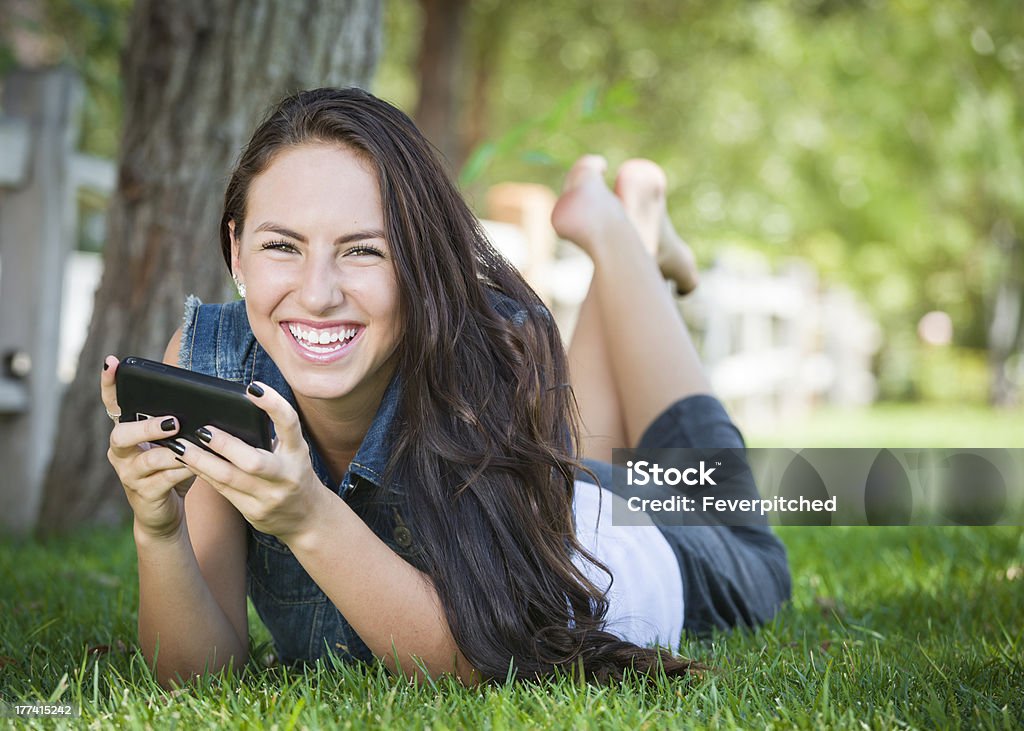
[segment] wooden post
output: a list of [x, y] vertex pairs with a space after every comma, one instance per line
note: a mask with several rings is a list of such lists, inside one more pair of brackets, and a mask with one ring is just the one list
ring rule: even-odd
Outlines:
[[526, 260], [519, 267], [524, 277], [545, 302], [550, 303], [550, 294], [545, 277], [554, 258], [557, 237], [550, 223], [551, 213], [557, 198], [553, 191], [543, 185], [518, 183], [502, 183], [489, 188], [486, 200], [487, 216], [490, 220], [516, 225], [523, 231], [527, 245]]
[[5, 137], [0, 157], [24, 154], [15, 146], [28, 144], [26, 174], [21, 181], [10, 175], [0, 196], [0, 357], [4, 369], [0, 374], [0, 531], [19, 534], [33, 530], [41, 500], [41, 480], [52, 449], [61, 390], [57, 376], [62, 288], [64, 265], [74, 237], [75, 190], [68, 174], [77, 137], [82, 88], [77, 76], [67, 68], [34, 71], [18, 70], [5, 78], [2, 110], [15, 126], [27, 124], [28, 134]]

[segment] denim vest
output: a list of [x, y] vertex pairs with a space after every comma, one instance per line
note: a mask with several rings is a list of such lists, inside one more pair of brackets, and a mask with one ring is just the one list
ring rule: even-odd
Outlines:
[[[274, 536], [257, 531], [247, 523], [247, 593], [273, 639], [278, 658], [283, 663], [314, 660], [331, 651], [344, 660], [370, 662], [375, 656], [286, 546]], [[377, 413], [355, 457], [339, 485], [332, 484], [326, 464], [304, 430], [315, 473], [322, 483], [341, 497], [385, 544], [415, 567], [422, 569], [421, 546], [401, 512], [401, 488], [381, 485], [391, 448], [392, 429], [401, 391], [400, 379], [396, 374], [386, 390]], [[257, 342], [251, 330], [243, 301], [206, 305], [193, 295], [186, 300], [179, 361], [180, 367], [240, 383], [260, 381], [277, 390], [296, 408], [294, 395], [274, 362]]]

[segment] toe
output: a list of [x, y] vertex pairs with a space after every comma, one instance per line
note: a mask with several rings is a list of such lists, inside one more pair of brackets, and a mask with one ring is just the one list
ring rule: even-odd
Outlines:
[[567, 174], [564, 186], [565, 190], [570, 190], [578, 186], [586, 180], [595, 177], [603, 178], [607, 168], [607, 161], [603, 156], [592, 154], [588, 154], [583, 156], [577, 160]]
[[615, 184], [615, 193], [624, 198], [658, 196], [663, 196], [667, 188], [667, 178], [663, 169], [656, 163], [648, 159], [640, 158], [632, 158], [622, 163], [618, 168]]

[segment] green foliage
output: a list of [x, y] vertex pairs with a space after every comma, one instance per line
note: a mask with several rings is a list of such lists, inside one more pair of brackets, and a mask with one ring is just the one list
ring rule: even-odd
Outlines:
[[[490, 132], [463, 168], [460, 181], [474, 192], [504, 180], [533, 180], [557, 188], [569, 162], [584, 151], [602, 151], [613, 166], [638, 154], [661, 161], [669, 175], [670, 211], [706, 266], [721, 245], [741, 241], [777, 258], [797, 254], [812, 260], [828, 281], [846, 281], [866, 298], [882, 321], [889, 343], [901, 348], [914, 340], [917, 319], [936, 308], [951, 314], [958, 346], [985, 348], [995, 283], [1008, 276], [1009, 253], [999, 240], [1024, 236], [1024, 17], [1017, 0], [894, 0], [724, 0], [715, 3], [669, 0], [610, 0], [601, 3], [479, 0], [468, 7], [467, 74], [481, 58], [495, 63], [488, 87]], [[125, 37], [131, 0], [43, 0], [38, 21], [25, 21], [16, 31], [35, 35], [49, 43], [51, 61], [74, 63], [88, 84], [82, 147], [93, 154], [115, 157], [120, 120], [119, 51]], [[414, 70], [422, 13], [419, 3], [397, 2], [386, 5], [384, 53], [376, 90], [409, 110], [416, 100]], [[896, 384], [890, 394], [910, 393], [899, 384], [900, 353], [882, 357], [898, 370], [882, 377]], [[13, 47], [0, 41], [0, 69], [13, 61]], [[472, 101], [467, 75], [465, 100]]]
[[[463, 175], [480, 186], [510, 179], [540, 181], [557, 188], [567, 160], [585, 150], [603, 152], [613, 167], [630, 156], [648, 156], [661, 162], [669, 173], [671, 214], [706, 265], [724, 242], [749, 241], [770, 256], [802, 255], [812, 260], [828, 280], [849, 283], [869, 301], [891, 339], [911, 338], [923, 313], [940, 308], [952, 316], [958, 345], [984, 348], [994, 282], [1005, 273], [1006, 255], [993, 240], [998, 226], [1024, 236], [1024, 14], [1015, 0], [929, 2], [925, 1], [737, 0], [709, 3], [662, 0], [546, 3], [524, 0], [507, 9], [500, 27], [477, 22], [493, 10], [489, 1], [474, 8], [468, 27], [499, 48], [500, 58], [490, 91], [492, 132]], [[581, 124], [581, 114], [558, 114], [562, 104], [581, 89], [629, 91], [629, 123]], [[415, 32], [391, 42], [413, 44]]]
[[576, 85], [555, 100], [550, 108], [534, 118], [525, 120], [497, 139], [484, 142], [473, 151], [460, 173], [459, 181], [462, 186], [467, 187], [478, 181], [487, 169], [498, 161], [513, 155], [525, 164], [550, 168], [561, 174], [580, 156], [589, 150], [589, 139], [598, 130], [610, 126], [625, 130], [632, 126], [630, 114], [637, 104], [630, 84], [620, 84], [604, 89], [594, 83]]
[[[11, 27], [0, 41], [0, 75], [20, 65], [69, 65], [81, 75], [86, 89], [79, 147], [85, 152], [106, 157], [117, 157], [121, 114], [120, 51], [126, 32], [132, 0], [44, 0], [30, 8], [20, 6], [13, 15]], [[18, 58], [16, 35], [24, 45], [33, 48], [30, 58]]]
[[55, 34], [62, 38], [63, 52], [62, 61], [72, 64], [82, 76], [86, 86], [80, 146], [83, 151], [106, 157], [116, 158], [119, 148], [119, 137], [121, 129], [121, 90], [120, 57], [122, 41], [125, 37], [132, 0], [46, 0], [47, 14]]

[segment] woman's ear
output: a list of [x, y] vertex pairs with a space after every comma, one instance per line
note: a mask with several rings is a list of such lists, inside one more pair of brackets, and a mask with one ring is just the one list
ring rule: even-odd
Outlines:
[[240, 264], [240, 244], [236, 236], [236, 226], [234, 220], [230, 220], [227, 225], [229, 230], [229, 234], [231, 245], [231, 262], [232, 276], [239, 281], [244, 281]]

